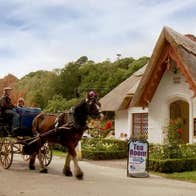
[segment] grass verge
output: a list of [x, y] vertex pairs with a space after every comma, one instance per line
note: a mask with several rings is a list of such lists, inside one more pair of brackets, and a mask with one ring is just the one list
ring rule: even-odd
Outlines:
[[65, 157], [67, 153], [61, 151], [55, 150], [53, 150], [53, 154], [54, 156], [63, 157], [64, 158]]
[[196, 183], [196, 171], [188, 171], [186, 172], [177, 172], [168, 174], [164, 173], [153, 172], [151, 173], [157, 175], [167, 178], [179, 180], [192, 182]]

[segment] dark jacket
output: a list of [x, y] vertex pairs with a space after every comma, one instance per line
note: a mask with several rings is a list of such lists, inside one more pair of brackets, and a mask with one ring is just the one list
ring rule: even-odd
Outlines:
[[11, 103], [11, 99], [7, 96], [2, 96], [0, 99], [0, 106], [3, 113], [6, 109], [13, 109], [15, 106]]

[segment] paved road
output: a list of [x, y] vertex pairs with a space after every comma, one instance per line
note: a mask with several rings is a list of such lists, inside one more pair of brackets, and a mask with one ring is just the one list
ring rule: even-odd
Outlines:
[[0, 196], [48, 196], [125, 196], [123, 195], [132, 196], [196, 196], [196, 184], [179, 181], [165, 179], [157, 176], [151, 176], [148, 178], [127, 178], [125, 169], [115, 167], [111, 168], [107, 163], [107, 167], [95, 164], [95, 162], [89, 162], [81, 161], [80, 165], [83, 170], [85, 175], [82, 181], [78, 180], [73, 177], [64, 177], [61, 171], [64, 163], [64, 159], [55, 157], [49, 167], [49, 174], [40, 174], [38, 169], [35, 171], [29, 171], [25, 162], [20, 158], [15, 161], [9, 170], [5, 170], [0, 167]]

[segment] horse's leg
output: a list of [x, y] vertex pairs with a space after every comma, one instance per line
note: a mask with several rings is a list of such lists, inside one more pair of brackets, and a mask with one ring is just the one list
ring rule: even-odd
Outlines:
[[38, 153], [38, 158], [40, 165], [40, 169], [41, 167], [40, 172], [41, 173], [48, 173], [48, 171], [43, 162], [42, 156], [43, 156], [41, 152], [41, 148]]
[[71, 155], [68, 153], [66, 158], [65, 163], [63, 170], [64, 175], [67, 176], [72, 176], [73, 175], [70, 168]]
[[30, 171], [31, 170], [35, 170], [35, 165], [36, 153], [33, 153], [30, 157], [29, 166]]
[[70, 150], [69, 148], [69, 153], [71, 154], [74, 164], [74, 175], [79, 179], [83, 179], [83, 173], [78, 164], [78, 162], [76, 154], [75, 148], [71, 148]]

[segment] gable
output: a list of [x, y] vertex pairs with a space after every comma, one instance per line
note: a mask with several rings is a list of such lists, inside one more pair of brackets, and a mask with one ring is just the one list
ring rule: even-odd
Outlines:
[[164, 28], [161, 34], [153, 51], [150, 61], [148, 65], [141, 81], [137, 89], [130, 105], [133, 106], [138, 106], [147, 107], [151, 101], [157, 88], [162, 77], [166, 70], [172, 69], [174, 68], [180, 71], [183, 76], [188, 84], [190, 89], [193, 91], [194, 95], [196, 95], [196, 82], [195, 84], [196, 78], [196, 43], [188, 38], [174, 31], [169, 28]]

